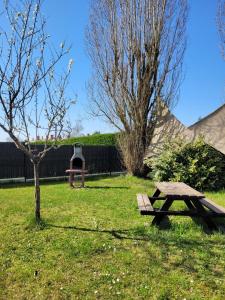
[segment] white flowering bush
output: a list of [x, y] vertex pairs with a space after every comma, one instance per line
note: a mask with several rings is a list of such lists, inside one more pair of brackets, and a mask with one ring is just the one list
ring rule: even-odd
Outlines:
[[154, 180], [159, 181], [182, 181], [199, 190], [215, 190], [225, 186], [224, 167], [225, 160], [224, 155], [204, 142], [203, 138], [198, 138], [195, 142], [187, 143], [179, 139], [173, 140], [175, 141], [165, 143], [162, 153], [157, 157], [153, 159], [148, 159], [144, 162], [153, 169], [151, 174]]

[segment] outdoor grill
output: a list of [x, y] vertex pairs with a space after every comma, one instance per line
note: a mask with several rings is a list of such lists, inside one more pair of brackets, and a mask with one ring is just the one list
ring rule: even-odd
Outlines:
[[75, 143], [74, 146], [74, 153], [70, 160], [70, 169], [66, 170], [66, 173], [69, 173], [69, 182], [70, 186], [74, 188], [75, 186], [75, 176], [76, 174], [81, 175], [81, 186], [79, 187], [84, 187], [84, 175], [89, 171], [85, 170], [85, 160], [82, 149], [82, 145], [79, 143]]
[[86, 170], [85, 169], [85, 159], [83, 155], [82, 149], [82, 145], [78, 143], [74, 144], [74, 153], [70, 161], [70, 169]]

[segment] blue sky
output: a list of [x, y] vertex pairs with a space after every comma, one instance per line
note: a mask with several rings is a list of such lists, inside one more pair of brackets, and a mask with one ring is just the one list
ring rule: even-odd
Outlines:
[[185, 58], [185, 68], [184, 73], [185, 77], [181, 87], [180, 100], [174, 111], [176, 115], [185, 125], [189, 125], [196, 121], [200, 117], [206, 116], [206, 115], [214, 110], [225, 102], [225, 64], [220, 54], [219, 39], [216, 24], [216, 0], [190, 0], [190, 9], [188, 27], [188, 43]]
[[[225, 64], [220, 54], [218, 33], [216, 26], [216, 0], [189, 0], [190, 8], [188, 26], [188, 41], [184, 64], [184, 79], [181, 88], [179, 102], [172, 112], [186, 125], [190, 125], [199, 119], [199, 117], [203, 117], [214, 110], [225, 102]], [[47, 28], [52, 42], [55, 46], [59, 46], [60, 42], [64, 40], [69, 44], [72, 44], [72, 48], [69, 58], [74, 58], [74, 64], [70, 84], [70, 88], [77, 96], [77, 104], [71, 110], [70, 115], [71, 121], [82, 120], [82, 124], [84, 128], [84, 133], [91, 133], [97, 130], [103, 132], [109, 132], [114, 130], [110, 125], [99, 119], [94, 119], [88, 114], [89, 108], [85, 85], [91, 74], [91, 67], [85, 50], [84, 33], [88, 21], [89, 5], [89, 0], [46, 0], [44, 3], [43, 12], [47, 19]], [[0, 140], [4, 140], [4, 135], [0, 132]]]

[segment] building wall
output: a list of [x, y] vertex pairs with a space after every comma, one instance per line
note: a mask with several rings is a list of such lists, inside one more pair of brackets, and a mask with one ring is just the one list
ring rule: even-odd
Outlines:
[[164, 143], [173, 139], [179, 137], [186, 140], [187, 141], [191, 141], [193, 138], [193, 133], [183, 124], [171, 113], [167, 107], [164, 107], [161, 112], [161, 114], [155, 128], [152, 140], [148, 152], [146, 156], [148, 157], [150, 156], [154, 156], [160, 153], [162, 149]]
[[204, 118], [189, 127], [189, 129], [192, 133], [194, 138], [195, 138], [200, 135], [204, 136], [205, 141], [216, 149], [225, 154], [225, 105], [222, 105], [222, 106]]
[[198, 137], [203, 136], [206, 142], [210, 145], [224, 154], [225, 154], [225, 104], [204, 118], [187, 128], [184, 124], [183, 124], [171, 113], [167, 107], [164, 107], [162, 110], [161, 115], [155, 129], [151, 145], [148, 152], [146, 156], [148, 157], [157, 155], [161, 150], [164, 142], [169, 141], [177, 137], [180, 137], [188, 142], [192, 141]]

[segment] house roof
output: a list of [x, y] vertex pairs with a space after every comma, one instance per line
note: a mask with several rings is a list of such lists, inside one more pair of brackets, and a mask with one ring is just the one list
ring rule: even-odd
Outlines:
[[206, 116], [202, 118], [188, 127], [190, 129], [191, 129], [196, 126], [197, 126], [202, 123], [206, 121], [208, 119], [217, 115], [220, 111], [224, 111], [225, 109], [225, 104], [222, 105], [214, 111], [209, 114]]
[[202, 119], [190, 126], [189, 129], [192, 133], [194, 138], [200, 135], [203, 136], [206, 142], [216, 149], [225, 154], [225, 104], [223, 104], [223, 105]]
[[213, 147], [224, 154], [225, 154], [225, 104], [224, 104], [205, 117], [188, 127], [187, 127], [174, 116], [166, 106], [163, 106], [162, 112], [158, 122], [155, 129], [153, 137], [147, 156], [154, 156], [160, 152], [165, 141], [170, 140], [179, 136], [187, 141], [191, 141], [195, 139], [200, 136], [203, 136], [206, 142]]
[[165, 105], [162, 105], [162, 109], [161, 109], [159, 118], [155, 128], [151, 144], [148, 151], [147, 156], [154, 156], [161, 152], [163, 146], [165, 142], [175, 138], [178, 137], [184, 138], [185, 140], [190, 141], [192, 140], [192, 132], [181, 122], [177, 119]]

